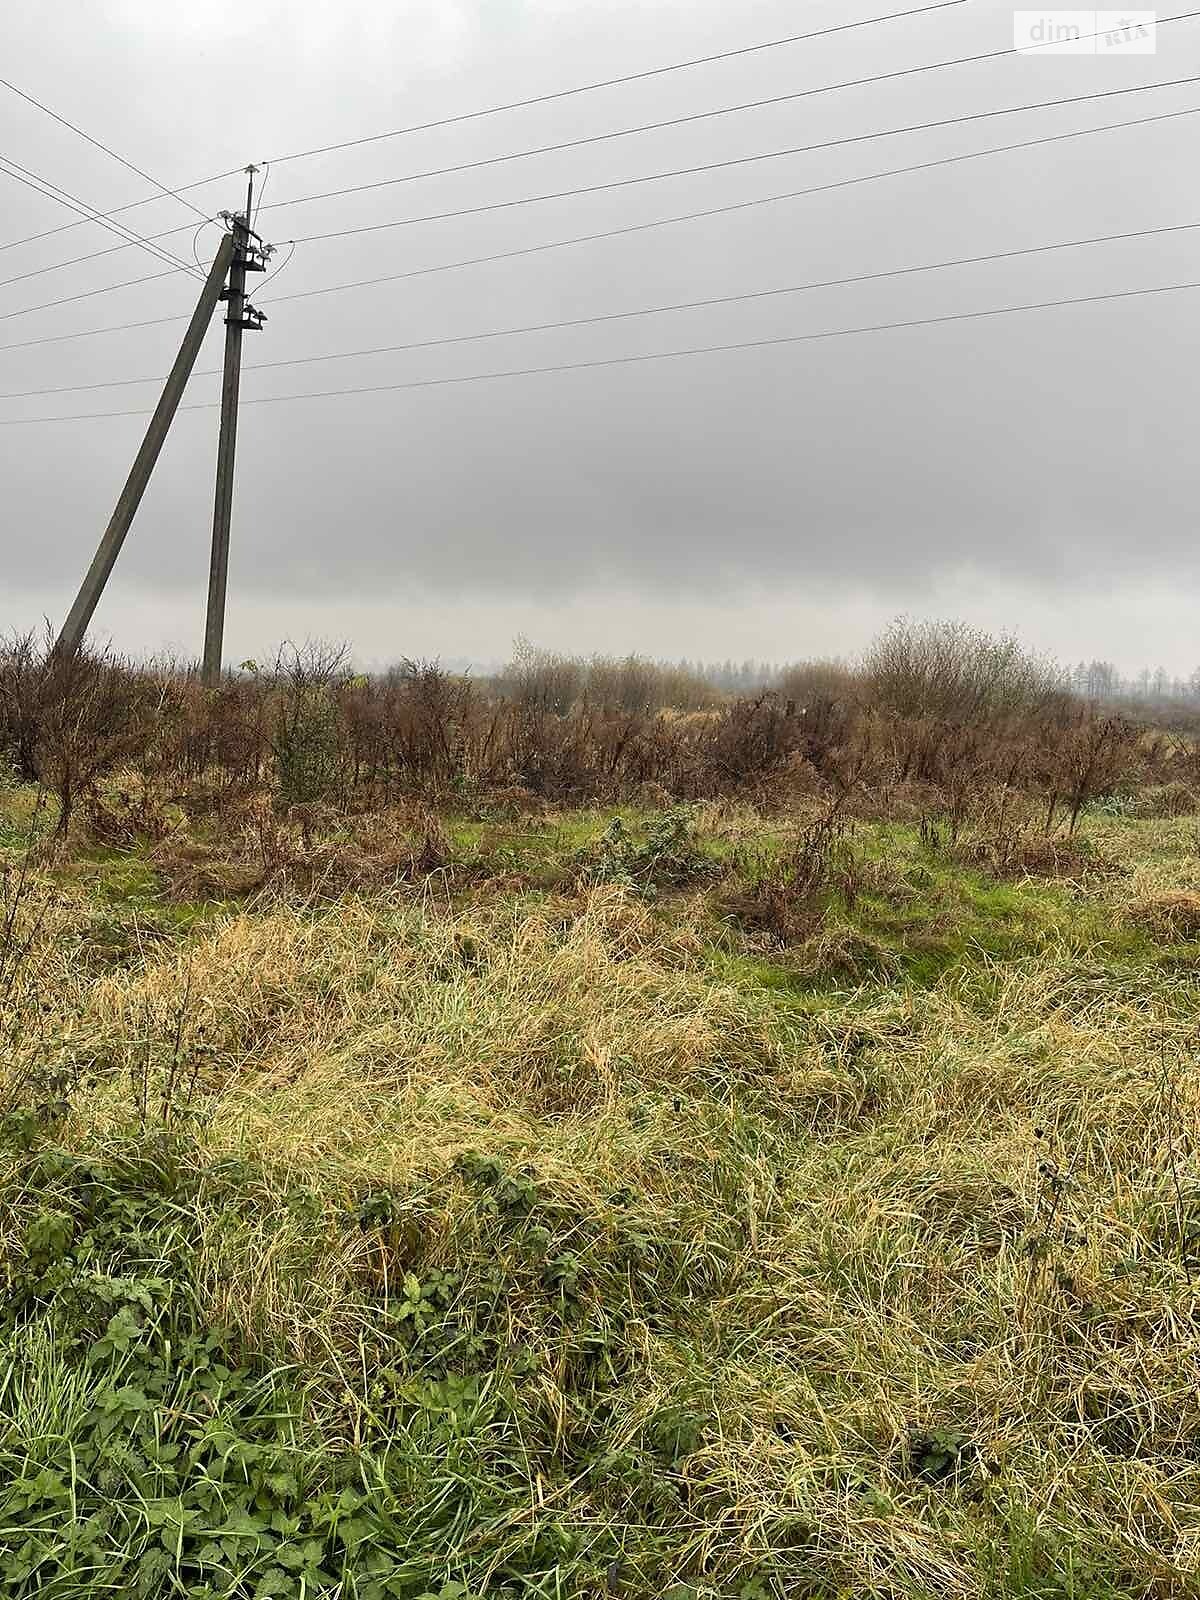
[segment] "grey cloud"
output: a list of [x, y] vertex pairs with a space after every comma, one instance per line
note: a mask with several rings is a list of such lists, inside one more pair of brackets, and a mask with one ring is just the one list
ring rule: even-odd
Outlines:
[[[1138, 578], [1170, 589], [1194, 581], [1195, 452], [1190, 440], [1200, 296], [1181, 294], [750, 352], [476, 385], [245, 408], [241, 433], [231, 581], [245, 604], [327, 606], [333, 635], [356, 604], [406, 603], [414, 588], [447, 604], [446, 654], [470, 653], [471, 640], [454, 637], [454, 596], [553, 609], [567, 598], [638, 592], [664, 608], [724, 596], [732, 607], [763, 586], [837, 606], [849, 587], [879, 608], [910, 609], [959, 577], [1062, 600]], [[7, 73], [170, 184], [267, 156], [796, 30], [800, 10], [791, 3], [447, 3], [166, 7], [143, 0], [78, 7], [60, 38], [29, 9], [0, 21]], [[339, 295], [280, 301], [264, 334], [247, 340], [246, 364], [635, 307], [1200, 218], [1191, 198], [1198, 122], [1184, 118], [581, 247]], [[341, 200], [264, 211], [264, 227], [280, 239], [1022, 102], [1198, 72], [1200, 26], [1164, 29], [1157, 56], [1116, 61], [1007, 59]], [[609, 326], [245, 375], [246, 398], [570, 361], [910, 318], [1193, 279], [1196, 235], [1183, 234]], [[268, 202], [814, 84], [1009, 44], [1010, 12], [973, 3], [957, 10], [274, 169]], [[1188, 106], [1195, 92], [1181, 89], [898, 139], [593, 197], [301, 247], [274, 293], [386, 274], [1030, 137]], [[0, 430], [7, 503], [5, 626], [25, 622], [33, 594], [65, 609], [118, 490], [143, 424], [132, 418]], [[182, 414], [113, 582], [175, 606], [203, 587], [211, 506], [215, 411]], [[0, 389], [96, 382], [165, 371], [178, 331], [159, 329], [0, 354]], [[0, 99], [2, 148], [102, 207], [140, 196], [141, 182], [10, 96]], [[0, 323], [0, 342], [187, 310], [192, 287], [182, 278]], [[154, 270], [133, 250], [0, 290], [0, 312]], [[0, 403], [4, 417], [153, 404], [150, 386]], [[0, 256], [0, 276], [102, 245], [91, 226]], [[9, 184], [6, 238], [56, 224], [57, 208]], [[147, 229], [174, 226], [186, 213], [167, 199], [130, 215]], [[801, 12], [810, 27], [847, 20], [845, 7], [814, 3]], [[238, 203], [235, 180], [201, 192], [211, 207]], [[219, 328], [212, 330], [200, 365], [220, 362]], [[216, 378], [201, 377], [189, 398], [215, 400]], [[151, 610], [135, 642], [157, 643]]]

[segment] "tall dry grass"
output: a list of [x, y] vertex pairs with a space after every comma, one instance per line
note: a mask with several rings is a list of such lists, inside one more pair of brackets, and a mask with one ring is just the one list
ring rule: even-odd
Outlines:
[[[524, 905], [503, 900], [448, 909], [404, 895], [231, 914], [122, 970], [98, 974], [69, 956], [86, 904], [68, 899], [33, 934], [28, 965], [49, 1021], [43, 1040], [80, 1071], [50, 1146], [125, 1173], [132, 1123], [143, 1163], [172, 1162], [165, 1212], [180, 1230], [177, 1257], [154, 1268], [189, 1284], [208, 1323], [234, 1329], [243, 1348], [298, 1372], [326, 1463], [364, 1449], [383, 1475], [394, 1522], [370, 1535], [406, 1561], [400, 1594], [414, 1597], [461, 1578], [471, 1594], [654, 1595], [862, 1595], [877, 1600], [1087, 1595], [1122, 1600], [1192, 1594], [1200, 1575], [1197, 1257], [1195, 1007], [1188, 967], [1069, 944], [1010, 962], [979, 958], [918, 989], [888, 981], [797, 996], [760, 985], [752, 968], [718, 972], [703, 906], [685, 898], [669, 918], [610, 886]], [[1121, 823], [1108, 846], [1128, 853], [1129, 883], [1082, 885], [1065, 918], [1093, 905], [1116, 920], [1132, 884], [1141, 900], [1196, 888], [1186, 823]], [[73, 1412], [56, 1359], [29, 1333], [38, 1356], [23, 1410], [0, 1400], [0, 1462], [46, 1466], [53, 1432], [76, 1437], [103, 1367], [80, 1367], [86, 1395]], [[0, 1256], [13, 1271], [44, 1208], [70, 1206], [47, 1155], [6, 1146], [0, 1192]], [[384, 1311], [424, 1304], [422, 1333], [395, 1343]], [[154, 1111], [169, 1080], [180, 1086], [173, 1122]]]

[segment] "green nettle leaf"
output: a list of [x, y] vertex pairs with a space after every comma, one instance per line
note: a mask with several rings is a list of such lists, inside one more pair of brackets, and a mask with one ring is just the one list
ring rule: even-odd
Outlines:
[[141, 1390], [132, 1386], [125, 1386], [114, 1392], [112, 1398], [114, 1405], [129, 1413], [138, 1413], [156, 1410], [156, 1403]]
[[21, 1494], [27, 1507], [58, 1501], [70, 1501], [70, 1490], [68, 1485], [60, 1475], [48, 1467], [40, 1470], [34, 1477], [18, 1479], [14, 1486]]
[[66, 1214], [57, 1210], [45, 1209], [38, 1213], [29, 1224], [25, 1237], [25, 1249], [27, 1258], [31, 1266], [42, 1270], [60, 1260], [69, 1250], [73, 1241], [75, 1226], [73, 1220]]
[[278, 1565], [268, 1569], [260, 1579], [255, 1590], [256, 1600], [277, 1600], [299, 1594], [300, 1590], [297, 1580]]
[[138, 1562], [137, 1589], [139, 1593], [148, 1596], [159, 1593], [162, 1581], [170, 1569], [171, 1563], [167, 1553], [159, 1549], [150, 1549]]
[[360, 1516], [351, 1516], [338, 1524], [337, 1535], [342, 1544], [348, 1548], [359, 1544], [369, 1537], [373, 1528], [373, 1523], [369, 1518]]
[[215, 1531], [218, 1537], [225, 1539], [248, 1539], [259, 1540], [265, 1535], [269, 1536], [269, 1529], [266, 1520], [252, 1515], [241, 1506], [231, 1509], [224, 1525]]
[[93, 1344], [89, 1353], [89, 1359], [95, 1363], [110, 1358], [114, 1355], [127, 1353], [141, 1336], [141, 1321], [138, 1311], [126, 1305], [109, 1319], [104, 1336]]

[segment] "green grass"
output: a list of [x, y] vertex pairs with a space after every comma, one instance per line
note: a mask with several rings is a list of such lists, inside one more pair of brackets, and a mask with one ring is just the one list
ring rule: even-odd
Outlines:
[[1111, 959], [1150, 957], [1154, 947], [1145, 932], [1115, 923], [1105, 908], [1083, 901], [1063, 885], [1032, 879], [1014, 883], [994, 882], [983, 874], [940, 862], [916, 861], [901, 876], [909, 893], [901, 903], [879, 895], [864, 894], [846, 921], [894, 951], [906, 976], [914, 983], [931, 983], [949, 969], [986, 959], [1011, 960], [1030, 955], [1076, 955], [1086, 950], [1098, 950]]
[[[628, 845], [596, 857], [613, 811], [506, 823], [450, 818], [454, 893], [403, 884], [330, 902], [265, 895], [251, 907], [176, 905], [146, 853], [76, 852], [55, 863], [57, 901], [0, 1016], [8, 1045], [0, 1135], [0, 1578], [13, 1599], [183, 1595], [345, 1600], [661, 1600], [1163, 1600], [1200, 1586], [1200, 1352], [1195, 943], [1158, 944], [1129, 907], [1195, 881], [1194, 822], [1098, 821], [1091, 835], [1113, 870], [1082, 881], [989, 877], [892, 824], [858, 830], [861, 888], [850, 904], [835, 892], [807, 948], [769, 949], [741, 931], [724, 897], [780, 845], [779, 821], [704, 811], [687, 881], [644, 855], [656, 818], [623, 811]], [[580, 868], [600, 860], [602, 882], [579, 887]]]

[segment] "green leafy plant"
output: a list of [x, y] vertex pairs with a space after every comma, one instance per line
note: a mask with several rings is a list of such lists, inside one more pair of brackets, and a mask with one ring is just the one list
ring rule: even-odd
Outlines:
[[669, 810], [654, 818], [642, 834], [634, 833], [618, 815], [595, 842], [583, 855], [578, 876], [580, 884], [614, 883], [628, 888], [644, 899], [653, 899], [664, 889], [677, 889], [718, 876], [720, 865], [705, 854], [699, 845], [691, 813], [687, 809]]

